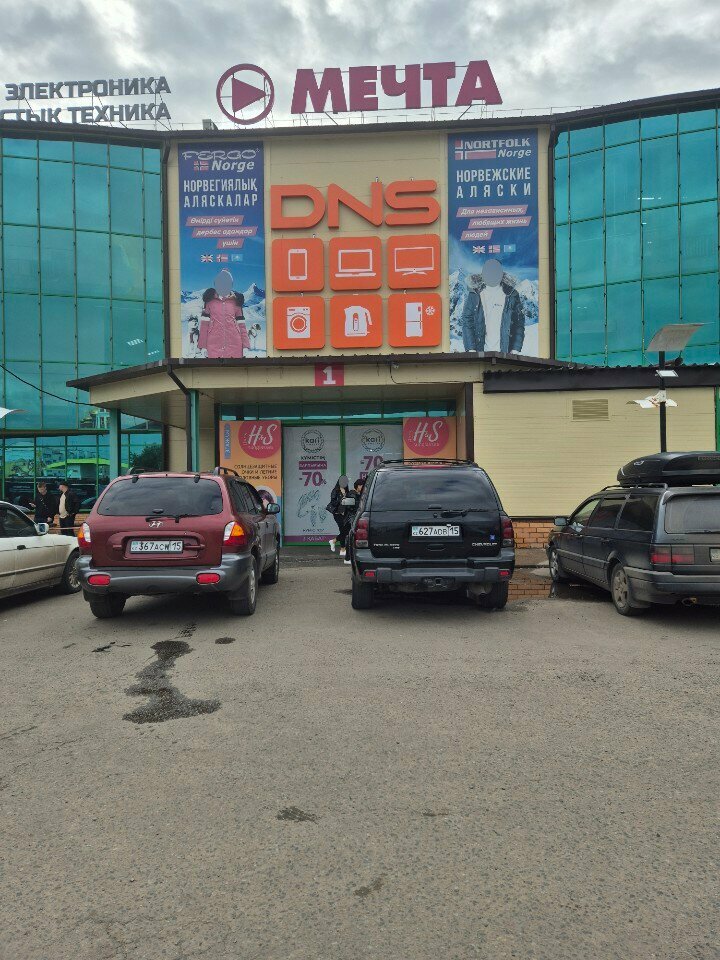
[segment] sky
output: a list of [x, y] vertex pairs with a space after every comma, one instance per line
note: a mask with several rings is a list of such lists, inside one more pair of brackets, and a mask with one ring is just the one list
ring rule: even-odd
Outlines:
[[198, 126], [203, 118], [222, 120], [214, 95], [218, 78], [228, 67], [245, 62], [260, 65], [272, 76], [276, 90], [276, 123], [286, 118], [296, 69], [452, 61], [489, 60], [504, 106], [534, 112], [615, 102], [720, 85], [717, 56], [720, 39], [720, 4], [715, 0], [511, 0], [235, 0], [66, 0], [62, 3], [0, 0], [0, 84], [6, 83], [165, 75], [173, 92], [165, 96], [175, 126]]

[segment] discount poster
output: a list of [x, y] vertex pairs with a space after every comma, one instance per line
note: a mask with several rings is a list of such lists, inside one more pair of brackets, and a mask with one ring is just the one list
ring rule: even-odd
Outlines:
[[182, 356], [186, 358], [203, 357], [220, 358], [263, 357], [267, 355], [265, 296], [264, 196], [263, 145], [259, 143], [213, 141], [187, 143], [178, 145]]
[[319, 543], [328, 541], [339, 533], [333, 517], [326, 509], [333, 488], [341, 473], [341, 450], [340, 427], [336, 426], [285, 427], [283, 441], [284, 503], [284, 543]]
[[256, 488], [265, 502], [281, 503], [282, 477], [282, 462], [281, 446], [282, 430], [280, 421], [268, 420], [266, 421], [222, 421], [220, 425], [220, 442], [219, 461], [220, 465], [236, 471]]
[[454, 417], [414, 417], [403, 420], [403, 435], [404, 455], [406, 459], [430, 458], [447, 459], [455, 459], [457, 455], [456, 421]]
[[398, 424], [383, 424], [379, 426], [350, 425], [345, 427], [345, 451], [346, 471], [351, 485], [358, 479], [365, 480], [369, 472], [376, 468], [385, 460], [399, 459], [403, 457], [402, 425]]
[[536, 130], [519, 129], [499, 132], [468, 133], [450, 136], [448, 142], [449, 226], [450, 338], [452, 352], [476, 351], [538, 355], [538, 328], [539, 308], [538, 285], [538, 138]]

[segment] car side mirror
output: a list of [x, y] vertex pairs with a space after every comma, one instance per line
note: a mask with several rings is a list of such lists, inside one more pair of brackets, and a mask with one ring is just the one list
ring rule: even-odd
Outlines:
[[356, 506], [356, 500], [351, 497], [344, 497], [341, 501], [341, 505], [345, 507], [352, 507]]
[[48, 524], [44, 522], [36, 523], [36, 528], [39, 535], [44, 535], [48, 534], [50, 529]]
[[266, 507], [266, 513], [269, 515], [276, 515], [280, 513], [280, 505], [276, 503], [268, 503]]
[[568, 517], [554, 517], [554, 525], [560, 528], [568, 526]]

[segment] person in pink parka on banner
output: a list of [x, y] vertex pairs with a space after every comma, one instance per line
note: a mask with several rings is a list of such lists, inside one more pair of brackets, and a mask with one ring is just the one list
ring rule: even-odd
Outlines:
[[233, 277], [227, 269], [222, 269], [215, 278], [215, 286], [207, 289], [203, 294], [204, 308], [201, 316], [198, 343], [198, 349], [205, 349], [207, 358], [242, 358], [245, 350], [251, 347], [250, 337], [244, 319], [243, 307], [244, 301], [243, 295], [233, 290]]

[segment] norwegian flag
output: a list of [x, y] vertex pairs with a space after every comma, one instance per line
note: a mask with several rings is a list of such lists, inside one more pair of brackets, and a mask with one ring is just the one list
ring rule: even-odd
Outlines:
[[201, 255], [200, 259], [202, 263], [210, 263], [214, 262], [214, 260], [213, 255]]
[[216, 262], [228, 262], [229, 259], [227, 254], [218, 254], [216, 257]]
[[209, 162], [205, 161], [195, 161], [193, 165], [194, 170], [200, 172], [209, 170]]

